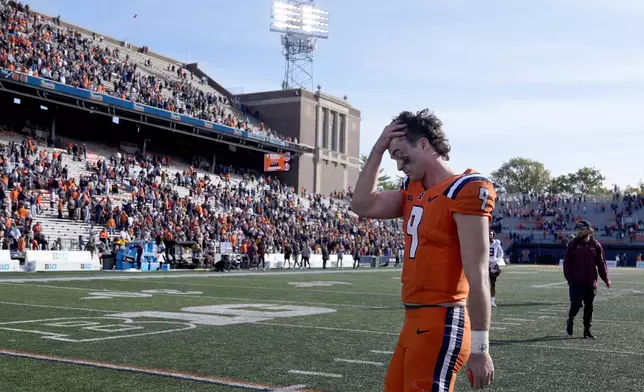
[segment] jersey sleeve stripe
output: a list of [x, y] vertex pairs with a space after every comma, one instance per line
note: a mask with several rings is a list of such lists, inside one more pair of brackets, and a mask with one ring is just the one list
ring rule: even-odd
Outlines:
[[408, 177], [406, 177], [405, 181], [402, 183], [400, 189], [403, 190], [408, 190], [408, 189], [410, 182], [410, 178]]
[[475, 181], [479, 181], [492, 182], [488, 178], [479, 174], [471, 174], [462, 177], [455, 181], [450, 187], [445, 190], [444, 195], [452, 199], [455, 199], [462, 188], [470, 182]]
[[461, 307], [455, 307], [451, 308], [447, 308], [445, 324], [445, 330], [443, 336], [443, 341], [434, 372], [432, 392], [448, 392], [450, 387], [454, 371], [455, 364], [461, 349], [464, 332], [465, 309]]

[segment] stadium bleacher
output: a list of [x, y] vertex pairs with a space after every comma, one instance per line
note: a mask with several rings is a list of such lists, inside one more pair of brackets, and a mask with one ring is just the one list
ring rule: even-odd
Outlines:
[[612, 198], [570, 197], [524, 195], [509, 197], [505, 197], [498, 202], [495, 214], [497, 221], [501, 221], [502, 228], [508, 242], [532, 243], [536, 242], [549, 243], [565, 243], [567, 235], [575, 232], [574, 227], [576, 222], [582, 219], [590, 221], [595, 227], [596, 237], [604, 243], [613, 244], [635, 243], [644, 241], [642, 226], [642, 221], [637, 214], [644, 204], [644, 198], [640, 196], [623, 196], [616, 192]]
[[291, 141], [268, 128], [242, 105], [234, 101], [229, 93], [225, 94], [209, 85], [207, 77], [200, 78], [188, 70], [188, 66], [150, 53], [146, 47], [136, 48], [127, 43], [115, 41], [65, 23], [58, 18], [51, 18], [30, 10], [29, 6], [17, 2], [2, 0], [0, 4], [0, 16], [3, 22], [0, 31], [0, 67], [21, 72], [31, 76], [37, 76], [99, 93], [107, 94], [205, 120], [211, 121], [265, 136]]

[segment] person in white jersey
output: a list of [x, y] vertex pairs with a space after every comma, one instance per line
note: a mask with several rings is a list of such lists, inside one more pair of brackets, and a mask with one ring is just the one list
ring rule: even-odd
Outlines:
[[498, 261], [503, 259], [504, 254], [503, 249], [501, 243], [499, 239], [495, 239], [495, 235], [494, 231], [490, 231], [489, 266], [490, 287], [491, 303], [491, 307], [497, 307], [495, 302], [496, 290], [496, 281], [501, 272], [500, 265], [499, 267]]

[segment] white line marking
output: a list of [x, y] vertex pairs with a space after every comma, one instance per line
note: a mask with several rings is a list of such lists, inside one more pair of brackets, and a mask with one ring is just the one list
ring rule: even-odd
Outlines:
[[556, 346], [536, 344], [532, 344], [516, 343], [518, 344], [511, 344], [526, 347], [532, 347], [552, 349], [569, 350], [573, 350], [593, 352], [606, 353], [618, 354], [640, 356], [644, 356], [644, 352], [637, 352], [623, 351], [611, 350], [597, 349], [577, 347], [567, 346]]
[[[592, 321], [595, 322], [601, 322], [610, 323], [618, 325], [633, 324], [642, 325], [641, 321], [618, 320], [614, 320], [598, 319], [593, 318]], [[563, 320], [567, 319], [567, 316], [563, 315], [558, 315], [560, 316], [542, 316], [539, 318], [543, 318], [558, 319]]]
[[566, 310], [568, 309], [560, 308], [552, 308], [548, 309], [539, 309], [539, 312], [548, 313], [558, 313], [555, 311], [560, 310]]
[[[194, 329], [198, 326], [194, 324], [177, 322], [157, 321], [146, 321], [134, 322], [133, 320], [125, 318], [99, 317], [70, 317], [66, 318], [56, 318], [35, 320], [15, 321], [0, 323], [0, 330], [6, 330], [18, 332], [32, 333], [44, 335], [43, 339], [48, 339], [75, 343], [101, 341], [142, 336], [162, 334], [166, 333], [177, 332]], [[67, 337], [70, 335], [33, 330], [4, 327], [2, 325], [37, 324], [43, 322], [67, 320], [89, 319], [102, 319], [112, 321], [116, 321], [120, 320], [127, 324], [162, 324], [180, 326], [182, 327], [166, 330], [152, 331], [126, 335], [114, 335], [105, 337], [82, 339], [71, 339]]]
[[296, 386], [283, 388], [264, 385], [222, 379], [194, 374], [185, 373], [161, 369], [146, 368], [135, 366], [81, 359], [63, 357], [32, 353], [4, 349], [0, 349], [0, 355], [12, 357], [33, 359], [54, 362], [92, 367], [106, 369], [132, 372], [135, 373], [153, 375], [185, 380], [202, 382], [215, 385], [235, 387], [249, 390], [266, 391], [279, 391], [290, 390], [294, 387], [300, 388], [300, 385]]
[[534, 288], [540, 288], [554, 286], [562, 285], [567, 284], [567, 281], [562, 282], [552, 283], [540, 285], [534, 285], [530, 287]]
[[537, 312], [533, 311], [529, 311], [528, 314], [535, 314], [542, 315], [546, 314], [555, 315], [559, 314], [558, 312], [550, 311], [545, 312], [541, 311]]
[[339, 378], [344, 377], [340, 374], [330, 373], [319, 372], [313, 371], [292, 370], [291, 370], [287, 373], [303, 375], [319, 376], [326, 377]]
[[[284, 300], [270, 300], [262, 298], [262, 301], [278, 303], [297, 304], [320, 305], [357, 308], [372, 309], [382, 307], [378, 305], [364, 305], [342, 304], [333, 303], [315, 302], [288, 301]], [[12, 283], [4, 283], [9, 285], [24, 286], [46, 288], [83, 291], [98, 292], [98, 289], [75, 287], [37, 284], [19, 283], [18, 284]], [[181, 295], [181, 297], [192, 298], [205, 298], [223, 300], [250, 301], [257, 301], [257, 298], [249, 298], [231, 297], [215, 296], [193, 295]], [[175, 294], [161, 293], [156, 293], [156, 295], [163, 295], [176, 296]], [[107, 289], [102, 289], [107, 292], [112, 291], [115, 291]], [[212, 285], [212, 287], [226, 287], [224, 286], [220, 286]], [[403, 309], [401, 305], [401, 310]]]
[[224, 288], [238, 288], [254, 290], [262, 290], [288, 292], [297, 292], [299, 293], [306, 292], [332, 294], [361, 294], [377, 296], [388, 296], [399, 297], [401, 293], [397, 292], [388, 293], [380, 292], [364, 292], [342, 291], [315, 289], [308, 289], [285, 287], [287, 288], [267, 287], [261, 287], [249, 285], [213, 285], [193, 282], [189, 283], [167, 282], [160, 282], [149, 280], [145, 283], [163, 284], [165, 285], [170, 284], [175, 285], [202, 286]]
[[492, 322], [492, 324], [509, 325], [519, 326], [523, 324], [520, 323], [512, 322]]
[[372, 330], [367, 330], [351, 329], [331, 327], [327, 327], [307, 325], [287, 324], [282, 323], [262, 322], [254, 322], [250, 324], [262, 325], [281, 326], [299, 328], [326, 330], [338, 331], [351, 332], [362, 333], [379, 334], [397, 336], [400, 334], [398, 333], [391, 332]]
[[359, 360], [345, 359], [337, 358], [333, 361], [340, 362], [362, 364], [378, 366], [383, 366], [386, 365], [382, 362], [367, 361]]
[[370, 350], [370, 352], [378, 354], [392, 354], [395, 352], [391, 351], [386, 351], [374, 350]]
[[[262, 272], [232, 272], [224, 274], [220, 274], [209, 272], [196, 273], [184, 272], [164, 272], [147, 273], [140, 275], [120, 274], [111, 276], [107, 275], [77, 276], [79, 275], [36, 278], [24, 278], [24, 277], [0, 279], [0, 283], [39, 282], [68, 281], [114, 280], [159, 279], [170, 279], [193, 278], [197, 277], [202, 278], [221, 278], [244, 277], [250, 276], [255, 277], [266, 277], [286, 275], [292, 276], [303, 275], [349, 274], [360, 273], [385, 273], [390, 272], [400, 273], [400, 269], [394, 269], [378, 268], [380, 269], [359, 270], [322, 270], [316, 271], [280, 271], [264, 273]], [[106, 271], [105, 274], [113, 274]]]
[[281, 392], [298, 391], [304, 388], [306, 388], [306, 385], [302, 384], [298, 384], [300, 385], [295, 385], [284, 388], [274, 390], [273, 392]]
[[492, 330], [504, 330], [507, 328], [503, 327], [495, 327], [493, 326], [489, 328]]
[[533, 319], [515, 318], [503, 317], [504, 320], [514, 321], [529, 322], [534, 321]]
[[0, 301], [0, 304], [16, 306], [35, 307], [56, 309], [75, 310], [92, 311], [96, 312], [111, 313], [116, 313], [120, 311], [105, 310], [85, 308], [70, 307], [58, 306], [46, 305], [30, 304], [24, 303], [8, 302]]

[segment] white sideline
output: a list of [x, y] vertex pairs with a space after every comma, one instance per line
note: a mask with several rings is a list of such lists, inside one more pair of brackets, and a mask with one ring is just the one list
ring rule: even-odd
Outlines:
[[[20, 277], [0, 279], [0, 283], [19, 282], [42, 282], [65, 281], [117, 280], [152, 279], [169, 279], [192, 278], [198, 277], [203, 278], [220, 278], [245, 277], [249, 276], [258, 277], [266, 277], [286, 275], [294, 276], [299, 275], [340, 274], [371, 273], [379, 273], [392, 272], [401, 273], [402, 269], [376, 268], [371, 269], [353, 270], [315, 270], [313, 271], [305, 270], [266, 272], [233, 272], [227, 273], [205, 272], [196, 273], [190, 272], [169, 272], [165, 273], [161, 272], [146, 273], [139, 275], [123, 274], [119, 272], [113, 272], [117, 275], [108, 276], [110, 275], [77, 276], [79, 275], [38, 278], [30, 278]], [[105, 271], [104, 274], [111, 274], [112, 272]]]
[[378, 366], [382, 366], [386, 365], [382, 362], [367, 361], [359, 360], [345, 359], [338, 358], [334, 359], [334, 361], [339, 362], [351, 363], [358, 364], [362, 364]]
[[265, 385], [248, 383], [222, 379], [211, 377], [168, 370], [149, 368], [98, 361], [63, 357], [33, 353], [4, 349], [0, 349], [0, 355], [18, 358], [25, 358], [53, 362], [85, 366], [106, 369], [131, 372], [141, 374], [160, 376], [191, 381], [196, 381], [216, 385], [234, 387], [249, 390], [278, 392], [279, 391], [297, 390], [306, 386], [298, 385], [284, 388]]
[[330, 373], [319, 372], [313, 371], [292, 370], [291, 370], [290, 369], [288, 373], [292, 374], [305, 375], [319, 376], [326, 377], [339, 378], [344, 377], [340, 374]]

